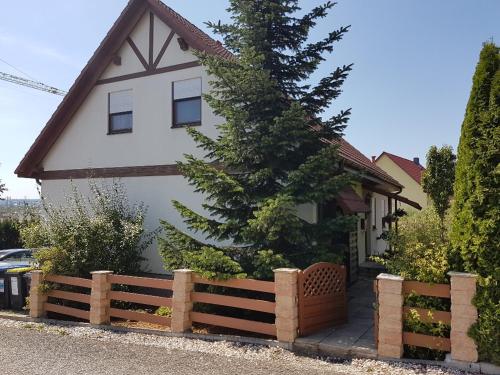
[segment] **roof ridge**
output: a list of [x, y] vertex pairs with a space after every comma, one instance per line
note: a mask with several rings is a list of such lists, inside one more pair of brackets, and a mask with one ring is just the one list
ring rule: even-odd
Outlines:
[[405, 158], [395, 154], [390, 153], [384, 150], [376, 160], [377, 162], [384, 154], [409, 176], [418, 183], [421, 185], [422, 173], [427, 169], [419, 163], [418, 164], [413, 160]]

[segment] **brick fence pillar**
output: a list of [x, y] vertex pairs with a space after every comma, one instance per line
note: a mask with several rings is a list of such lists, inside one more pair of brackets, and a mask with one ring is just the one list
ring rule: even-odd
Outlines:
[[293, 343], [298, 335], [299, 322], [298, 309], [298, 280], [299, 270], [297, 269], [282, 268], [274, 270], [276, 307], [275, 310], [276, 319], [277, 339], [281, 342]]
[[110, 324], [110, 298], [111, 284], [108, 276], [114, 272], [110, 271], [95, 271], [91, 272], [92, 278], [92, 282], [90, 312], [90, 323], [94, 325], [105, 325]]
[[178, 270], [174, 270], [173, 292], [172, 303], [173, 310], [172, 308], [171, 332], [180, 333], [187, 331], [192, 327], [192, 323], [190, 315], [193, 307], [193, 303], [191, 297], [191, 293], [194, 289], [193, 272], [187, 269], [182, 269]]
[[44, 304], [47, 300], [47, 296], [40, 291], [40, 286], [43, 282], [43, 272], [39, 270], [31, 271], [31, 282], [29, 299], [30, 317], [35, 318], [41, 318], [45, 316]]
[[378, 314], [379, 318], [378, 327], [378, 355], [381, 357], [394, 358], [402, 358], [403, 352], [403, 278], [398, 276], [387, 274], [380, 274], [377, 276], [378, 286]]
[[476, 307], [472, 303], [472, 299], [476, 292], [476, 285], [477, 275], [457, 272], [449, 272], [451, 287], [451, 330], [450, 334], [451, 344], [451, 356], [453, 360], [472, 362], [478, 362], [478, 354], [476, 345], [473, 339], [469, 337], [467, 333], [469, 329], [477, 320], [478, 315]]

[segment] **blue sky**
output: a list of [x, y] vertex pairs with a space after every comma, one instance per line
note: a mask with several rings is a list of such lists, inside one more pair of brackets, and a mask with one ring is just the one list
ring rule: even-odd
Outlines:
[[[325, 75], [338, 65], [354, 63], [354, 70], [344, 86], [344, 93], [326, 114], [350, 107], [354, 108], [351, 120], [346, 131], [347, 139], [368, 156], [380, 154], [383, 150], [410, 158], [417, 156], [424, 160], [428, 146], [448, 144], [456, 148], [474, 70], [482, 43], [491, 38], [498, 43], [500, 39], [500, 0], [426, 0], [422, 1], [384, 0], [375, 1], [359, 0], [338, 0], [338, 4], [327, 18], [322, 21], [311, 36], [316, 39], [340, 25], [352, 25], [352, 29], [323, 65], [314, 79]], [[127, 0], [50, 0], [46, 1], [26, 0], [21, 2], [3, 1], [0, 14], [0, 58], [40, 81], [67, 90], [75, 79], [125, 5]], [[17, 178], [13, 171], [60, 101], [61, 97], [0, 81], [0, 178], [8, 187], [8, 196], [20, 198], [37, 196], [36, 184], [31, 180]], [[207, 30], [203, 22], [209, 20], [227, 20], [227, 0], [163, 0], [202, 29]], [[18, 71], [0, 61], [0, 71], [20, 75]], [[302, 0], [301, 5], [307, 9], [321, 2], [316, 0]]]

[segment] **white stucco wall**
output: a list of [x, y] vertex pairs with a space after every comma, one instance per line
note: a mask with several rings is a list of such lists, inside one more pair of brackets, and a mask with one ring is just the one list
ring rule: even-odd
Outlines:
[[[209, 79], [203, 67], [194, 67], [175, 71], [95, 86], [47, 155], [42, 164], [45, 171], [76, 169], [174, 164], [187, 153], [203, 156], [184, 128], [172, 128], [172, 82], [187, 79], [202, 77], [202, 92], [209, 91]], [[131, 204], [142, 202], [149, 207], [145, 224], [146, 230], [153, 230], [160, 226], [159, 219], [165, 219], [185, 231], [186, 227], [170, 202], [175, 198], [198, 212], [204, 212], [201, 207], [203, 196], [194, 193], [192, 188], [182, 176], [160, 176], [156, 177], [132, 177], [119, 179], [124, 185]], [[108, 135], [108, 93], [130, 89], [133, 96], [133, 133]], [[70, 193], [72, 184], [85, 195], [89, 190], [89, 180], [42, 180], [42, 195], [54, 204], [64, 204], [66, 195]], [[110, 64], [101, 78], [109, 78], [144, 71], [144, 67], [126, 41], [117, 54], [121, 56], [121, 65]], [[163, 67], [197, 60], [191, 51], [182, 51], [177, 42], [177, 36], [174, 36], [158, 67]], [[147, 61], [149, 44], [149, 14], [146, 14], [130, 36]], [[214, 115], [206, 103], [202, 101], [202, 125], [196, 128], [212, 138], [217, 135], [216, 124], [220, 124], [223, 120]], [[155, 59], [171, 30], [155, 17], [154, 38], [154, 53]], [[148, 266], [151, 272], [163, 272], [163, 266], [155, 242], [144, 255], [149, 259]], [[101, 179], [97, 182], [111, 183], [112, 179]]]

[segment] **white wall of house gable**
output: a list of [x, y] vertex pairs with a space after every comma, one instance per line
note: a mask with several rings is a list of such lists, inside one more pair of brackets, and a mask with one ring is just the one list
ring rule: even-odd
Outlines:
[[[164, 43], [167, 39], [172, 29], [157, 17], [155, 15], [154, 20], [153, 46], [153, 50], [154, 60], [157, 57]], [[176, 40], [172, 39], [171, 43]]]
[[[179, 80], [202, 77], [202, 92], [209, 90], [209, 79], [204, 68], [200, 67], [191, 68], [96, 86], [89, 95], [47, 155], [42, 163], [45, 170], [54, 170], [170, 164], [182, 159], [184, 153], [191, 153], [198, 156], [203, 156], [203, 152], [198, 149], [184, 128], [172, 128], [172, 82]], [[133, 91], [133, 133], [108, 135], [108, 93], [128, 89]], [[218, 132], [216, 126], [224, 121], [213, 113], [207, 103], [202, 101], [202, 125], [197, 129], [211, 137], [216, 137]]]
[[149, 39], [150, 17], [150, 12], [145, 12], [145, 13], [133, 30], [130, 35], [130, 37], [141, 53], [144, 58], [148, 61], [149, 49]]
[[125, 42], [120, 48], [117, 55], [121, 57], [121, 65], [116, 65], [112, 63], [107, 67], [103, 73], [100, 78], [102, 79], [115, 77], [144, 71], [144, 67], [128, 43], [129, 42]]
[[167, 48], [162, 58], [159, 63], [158, 67], [160, 68], [189, 62], [196, 61], [197, 57], [193, 53], [191, 48], [186, 51], [182, 51], [177, 40], [179, 37], [176, 33], [171, 42]]

